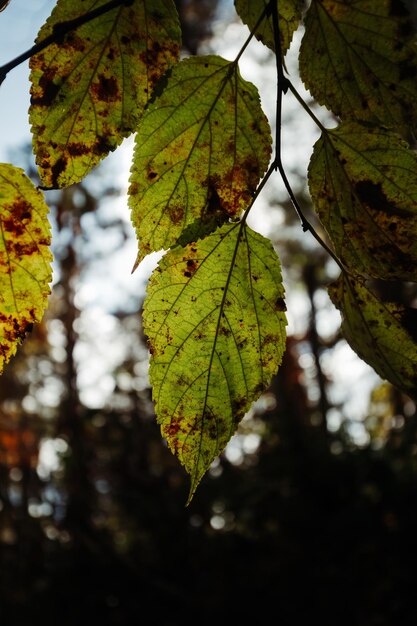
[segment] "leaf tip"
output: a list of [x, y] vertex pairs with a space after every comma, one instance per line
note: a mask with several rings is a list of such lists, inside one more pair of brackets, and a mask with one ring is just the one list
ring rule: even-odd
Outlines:
[[142, 256], [139, 252], [138, 253], [135, 260], [134, 264], [132, 268], [131, 273], [132, 274], [135, 272], [139, 265], [143, 257]]
[[187, 500], [185, 506], [186, 507], [188, 507], [193, 499], [197, 489], [202, 477], [201, 475], [199, 476], [195, 471], [191, 477], [191, 482]]

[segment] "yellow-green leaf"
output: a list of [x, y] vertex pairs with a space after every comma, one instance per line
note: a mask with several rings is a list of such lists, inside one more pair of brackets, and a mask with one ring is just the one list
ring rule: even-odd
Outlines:
[[309, 185], [313, 201], [323, 224], [328, 232], [338, 255], [346, 265], [367, 276], [417, 281], [417, 156], [397, 134], [381, 127], [374, 128], [352, 123], [342, 123], [338, 129], [328, 131], [319, 139], [315, 146], [309, 169]]
[[252, 403], [267, 387], [280, 364], [285, 346], [285, 305], [279, 260], [270, 242], [242, 223], [224, 225], [206, 238], [183, 247], [176, 247], [166, 254], [151, 277], [144, 306], [144, 328], [151, 354], [150, 376], [158, 421], [171, 449], [191, 476], [190, 498], [215, 457], [220, 454], [235, 431], [239, 422]]
[[317, 101], [326, 106], [343, 119], [354, 119], [374, 121], [403, 131], [415, 127], [417, 119], [417, 53], [415, 28], [401, 0], [312, 0], [305, 22], [305, 31], [300, 52], [300, 74], [306, 86]]
[[[34, 150], [42, 182], [45, 187], [62, 187], [78, 182], [105, 156], [119, 145], [124, 137], [133, 132], [158, 80], [179, 57], [180, 32], [177, 14], [172, 0], [136, 0], [129, 6], [122, 5], [79, 27], [31, 58], [31, 93], [30, 122], [32, 126]], [[59, 0], [51, 16], [40, 30], [37, 41], [41, 41], [51, 34], [58, 24], [74, 19], [104, 4], [107, 0], [85, 0], [81, 2]]]
[[[300, 23], [305, 2], [304, 0], [277, 0], [281, 46], [282, 52], [284, 55], [290, 46], [293, 35]], [[257, 23], [262, 13], [269, 4], [269, 0], [235, 0], [235, 7], [238, 14], [252, 32], [255, 28]], [[275, 40], [272, 16], [270, 15], [262, 21], [255, 33], [256, 38], [269, 48], [275, 51]]]
[[417, 390], [417, 355], [416, 330], [417, 310], [404, 307], [396, 303], [382, 302], [368, 289], [364, 283], [344, 274], [339, 277], [338, 281], [329, 288], [329, 293], [333, 302], [342, 314], [342, 330], [349, 343], [362, 359], [372, 366], [379, 375], [410, 395], [416, 396]]
[[204, 222], [221, 222], [239, 215], [247, 206], [269, 162], [271, 151], [271, 136], [268, 122], [261, 108], [257, 89], [241, 78], [237, 65], [216, 56], [188, 58], [174, 67], [162, 94], [147, 108], [138, 129], [130, 181], [129, 200], [132, 221], [139, 240], [139, 261], [148, 253], [170, 247], [177, 242], [184, 230], [200, 220]]
[[47, 305], [47, 298], [50, 292], [49, 284], [52, 279], [51, 261], [52, 257], [49, 248], [51, 239], [49, 222], [47, 218], [48, 208], [44, 201], [42, 193], [37, 190], [21, 169], [8, 164], [0, 164], [0, 227], [1, 231], [0, 242], [0, 374], [4, 366], [15, 353], [18, 345], [35, 322], [39, 322]]

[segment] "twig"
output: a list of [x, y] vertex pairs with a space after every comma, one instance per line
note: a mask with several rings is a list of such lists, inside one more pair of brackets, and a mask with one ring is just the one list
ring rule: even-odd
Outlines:
[[[309, 231], [320, 245], [333, 259], [343, 272], [344, 268], [340, 260], [327, 244], [322, 239], [307, 219], [296, 198], [288, 179], [282, 162], [281, 141], [282, 105], [282, 96], [290, 89], [301, 103], [309, 110], [307, 106], [295, 90], [290, 82], [284, 75], [279, 23], [278, 6], [275, 0], [270, 3], [273, 26], [277, 73], [276, 123], [275, 156], [274, 164], [275, 168], [280, 174], [290, 199], [299, 218], [304, 232]], [[310, 110], [310, 113], [320, 128], [324, 131], [326, 130]]]

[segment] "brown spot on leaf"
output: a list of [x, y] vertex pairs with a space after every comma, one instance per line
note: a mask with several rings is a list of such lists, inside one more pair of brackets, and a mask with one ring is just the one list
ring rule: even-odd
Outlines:
[[91, 149], [84, 143], [80, 142], [72, 142], [67, 145], [67, 151], [70, 156], [79, 156], [84, 155], [90, 153]]
[[377, 211], [396, 212], [396, 208], [394, 204], [389, 201], [383, 191], [380, 183], [376, 184], [369, 180], [363, 180], [356, 183], [355, 187], [356, 193], [360, 201], [368, 207]]
[[[5, 319], [6, 320], [1, 319], [3, 326], [1, 329], [1, 333], [4, 339], [11, 344], [15, 344], [17, 342], [21, 342], [25, 337], [27, 332], [31, 331], [33, 327], [33, 322], [24, 318], [19, 320], [10, 316]], [[6, 344], [2, 344], [3, 354], [5, 354], [4, 350], [6, 349], [7, 353], [11, 351], [11, 347]]]
[[97, 137], [96, 142], [93, 148], [93, 152], [98, 155], [107, 154], [111, 151], [115, 149], [115, 144], [110, 135], [107, 137], [102, 135]]
[[8, 251], [18, 258], [22, 258], [24, 256], [30, 256], [34, 254], [38, 251], [38, 246], [35, 241], [31, 241], [26, 243], [22, 243], [18, 241], [8, 241], [7, 244]]
[[198, 265], [197, 261], [193, 259], [189, 259], [186, 264], [189, 272], [190, 272], [193, 274], [194, 274], [198, 266]]
[[146, 67], [148, 87], [152, 90], [157, 82], [163, 74], [167, 65], [166, 58], [171, 56], [175, 51], [162, 45], [158, 41], [152, 40], [148, 40], [148, 48], [138, 56]]
[[139, 186], [137, 182], [132, 182], [129, 187], [129, 188], [128, 192], [130, 196], [133, 196], [137, 194], [139, 190]]
[[12, 212], [16, 219], [23, 220], [27, 220], [31, 218], [32, 210], [31, 204], [27, 202], [24, 198], [17, 198], [13, 203], [11, 208]]
[[148, 349], [151, 356], [155, 356], [155, 352], [156, 352], [153, 342], [149, 339], [148, 338], [147, 343]]
[[91, 87], [91, 91], [97, 100], [103, 102], [113, 102], [118, 100], [119, 96], [119, 89], [118, 84], [116, 78], [112, 77], [107, 78], [102, 73], [98, 77], [98, 81], [93, 83]]
[[55, 188], [59, 186], [58, 179], [61, 174], [65, 171], [67, 164], [67, 157], [63, 156], [61, 156], [52, 167], [51, 170], [51, 176], [52, 184]]
[[9, 216], [2, 220], [3, 228], [5, 232], [12, 233], [16, 238], [22, 235], [25, 230], [25, 224], [31, 217], [31, 205], [22, 198], [15, 201], [9, 208]]
[[176, 436], [178, 433], [182, 431], [182, 427], [180, 418], [176, 417], [173, 417], [169, 423], [170, 424], [164, 425], [164, 432], [165, 436], [169, 439]]
[[406, 308], [404, 312], [401, 317], [401, 322], [403, 326], [413, 339], [415, 341], [417, 341], [417, 309], [413, 308]]
[[285, 302], [283, 298], [278, 298], [275, 303], [275, 310], [281, 312], [285, 312], [287, 309]]
[[169, 206], [168, 213], [172, 223], [176, 225], [182, 222], [184, 218], [184, 208], [180, 206]]
[[238, 422], [239, 421], [242, 414], [245, 410], [247, 403], [247, 401], [245, 397], [241, 397], [243, 398], [237, 398], [233, 400], [232, 401], [231, 405], [234, 419], [238, 418]]
[[67, 35], [65, 39], [65, 43], [63, 47], [71, 49], [75, 51], [82, 52], [85, 50], [85, 40], [77, 35], [74, 31], [70, 31]]
[[63, 81], [61, 77], [58, 85], [53, 81], [56, 75], [56, 71], [52, 69], [47, 69], [42, 75], [39, 81], [37, 92], [39, 88], [39, 95], [34, 93], [31, 98], [31, 105], [46, 106], [46, 107], [50, 106], [55, 99], [59, 91]]

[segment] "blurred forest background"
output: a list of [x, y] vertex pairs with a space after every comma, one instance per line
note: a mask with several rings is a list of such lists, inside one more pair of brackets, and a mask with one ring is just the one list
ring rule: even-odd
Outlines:
[[[82, 304], [95, 279], [105, 281], [107, 264], [132, 236], [128, 223], [111, 208], [122, 193], [114, 183], [113, 161], [106, 162], [80, 186], [47, 194], [54, 230], [55, 282], [46, 317], [33, 331], [0, 379], [0, 622], [2, 626], [73, 626], [80, 624], [170, 626], [223, 623], [332, 624], [339, 626], [416, 625], [415, 566], [417, 555], [417, 424], [415, 403], [364, 369], [359, 359], [353, 361], [360, 378], [371, 381], [366, 392], [349, 378], [334, 380], [334, 360], [351, 360], [324, 289], [335, 275], [323, 251], [303, 237], [295, 215], [285, 198], [274, 198], [280, 209], [274, 236], [286, 273], [286, 288], [297, 294], [301, 322], [290, 326], [287, 351], [278, 376], [243, 421], [238, 433], [202, 482], [190, 506], [185, 508], [190, 480], [165, 445], [155, 421], [147, 377], [148, 356], [140, 325], [141, 294], [110, 299], [106, 311]], [[184, 54], [210, 49], [211, 27], [217, 1], [181, 0], [177, 2], [184, 28]], [[295, 190], [312, 220], [303, 173], [292, 172]], [[12, 154], [11, 162], [26, 162], [25, 170], [36, 180], [29, 147]], [[384, 291], [410, 301], [414, 296], [403, 285], [391, 284]], [[358, 395], [366, 411], [358, 416], [350, 403]]]

